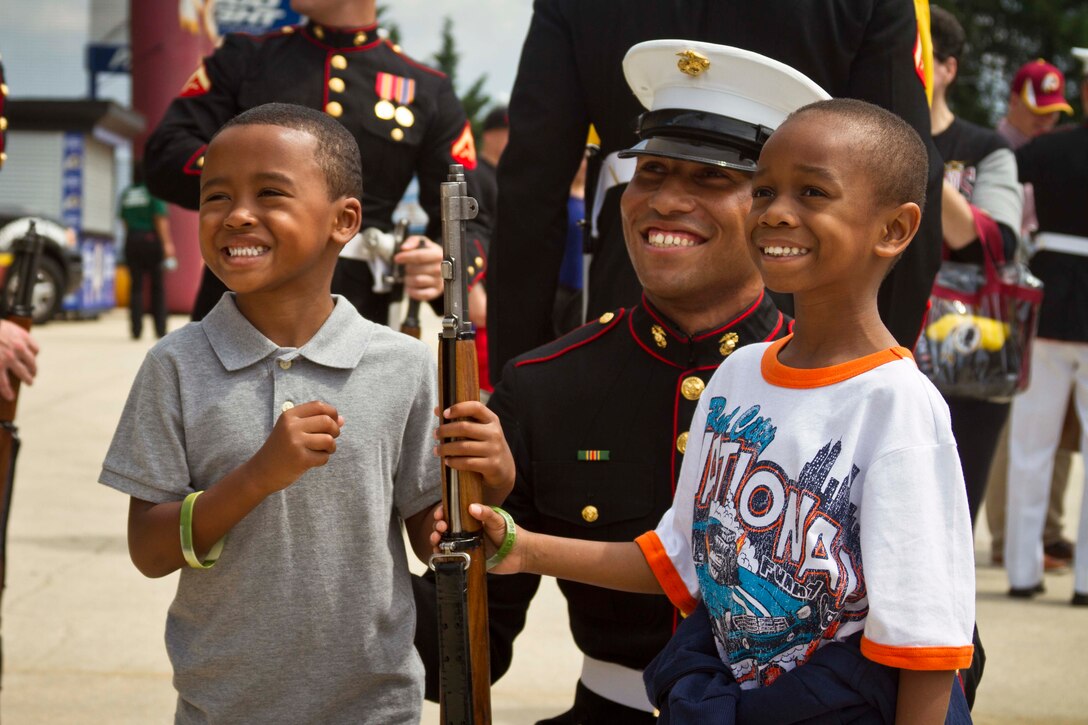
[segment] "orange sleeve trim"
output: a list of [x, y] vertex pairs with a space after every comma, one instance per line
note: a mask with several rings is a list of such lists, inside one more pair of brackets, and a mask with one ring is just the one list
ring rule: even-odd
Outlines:
[[656, 532], [650, 531], [636, 538], [635, 542], [640, 548], [648, 564], [670, 602], [686, 615], [691, 613], [697, 605], [696, 600], [692, 598], [685, 584], [679, 574], [673, 566]]
[[779, 362], [778, 355], [792, 338], [792, 334], [773, 342], [765, 349], [761, 362], [761, 372], [766, 382], [779, 387], [802, 389], [821, 387], [844, 381], [862, 374], [887, 363], [902, 359], [913, 359], [912, 353], [904, 347], [897, 346], [889, 348], [840, 364], [819, 368], [791, 368]]
[[970, 666], [973, 654], [973, 645], [957, 647], [899, 647], [879, 644], [862, 636], [860, 650], [867, 659], [875, 662], [900, 669], [938, 671], [964, 669]]

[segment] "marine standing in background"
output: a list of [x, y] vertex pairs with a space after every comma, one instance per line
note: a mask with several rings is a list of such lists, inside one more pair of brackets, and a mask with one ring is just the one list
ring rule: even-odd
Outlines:
[[[588, 319], [638, 300], [640, 288], [626, 255], [619, 223], [618, 202], [632, 165], [618, 160], [614, 154], [636, 143], [635, 122], [641, 109], [625, 84], [620, 63], [628, 47], [653, 38], [683, 38], [739, 46], [783, 62], [804, 73], [836, 97], [852, 97], [875, 103], [904, 117], [926, 140], [930, 131], [920, 40], [914, 6], [905, 0], [832, 1], [799, 6], [791, 0], [744, 3], [692, 0], [684, 3], [635, 0], [620, 3], [603, 0], [536, 0], [510, 103], [511, 140], [499, 170], [499, 211], [489, 270], [491, 370], [495, 382], [507, 360], [552, 339], [552, 310], [566, 231], [565, 209], [570, 186], [584, 151], [587, 131], [592, 122], [601, 139], [599, 174], [589, 173], [593, 263], [587, 283]], [[917, 337], [940, 256], [939, 208], [941, 165], [936, 149], [930, 145], [930, 182], [924, 228], [885, 281], [880, 294], [881, 317], [900, 342], [910, 348]]]
[[[398, 46], [381, 37], [376, 21], [376, 0], [292, 0], [292, 9], [310, 18], [305, 25], [286, 27], [260, 37], [234, 33], [195, 71], [146, 143], [145, 162], [149, 187], [156, 196], [190, 209], [198, 208], [199, 180], [207, 140], [222, 124], [244, 110], [273, 100], [320, 109], [341, 122], [354, 136], [360, 148], [364, 175], [363, 228], [374, 227], [386, 232], [392, 230], [392, 214], [414, 175], [418, 176], [420, 203], [429, 216], [428, 237], [440, 235], [439, 190], [450, 163], [459, 163], [472, 170], [476, 165], [475, 145], [468, 121], [447, 76], [406, 56]], [[340, 256], [332, 291], [345, 295], [367, 319], [382, 323], [388, 322], [389, 289], [364, 260]], [[414, 299], [434, 300], [442, 293], [440, 245], [410, 238], [395, 262], [406, 265], [405, 292]], [[199, 319], [216, 303], [225, 288], [206, 268], [192, 317]]]

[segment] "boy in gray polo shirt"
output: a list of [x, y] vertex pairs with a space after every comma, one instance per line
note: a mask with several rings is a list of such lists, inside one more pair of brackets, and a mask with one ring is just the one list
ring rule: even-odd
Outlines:
[[201, 182], [200, 245], [206, 263], [231, 289], [207, 317], [167, 336], [149, 352], [134, 384], [98, 480], [131, 496], [128, 532], [130, 555], [142, 574], [159, 578], [181, 568], [178, 591], [167, 618], [166, 641], [178, 694], [177, 723], [419, 723], [424, 671], [412, 644], [415, 619], [401, 521], [419, 558], [427, 560], [433, 511], [440, 497], [438, 461], [432, 454], [437, 373], [427, 345], [363, 319], [345, 299], [329, 294], [337, 252], [360, 228], [361, 159], [354, 138], [326, 114], [297, 106], [270, 104], [247, 111], [224, 126], [208, 146]]

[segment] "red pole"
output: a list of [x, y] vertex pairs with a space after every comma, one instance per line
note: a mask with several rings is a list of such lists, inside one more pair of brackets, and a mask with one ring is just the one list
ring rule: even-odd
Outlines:
[[[154, 2], [131, 0], [129, 9], [132, 58], [132, 89], [133, 107], [143, 115], [147, 122], [147, 131], [134, 141], [134, 156], [141, 160], [147, 137], [160, 121], [168, 105], [177, 95], [190, 75], [213, 49], [212, 43], [203, 33], [203, 28], [196, 32], [184, 29], [179, 21], [179, 4], [185, 0], [158, 0]], [[166, 293], [168, 310], [177, 313], [190, 313], [203, 267], [199, 251], [196, 213], [171, 205], [170, 218], [171, 232], [177, 249], [178, 269], [166, 274]]]

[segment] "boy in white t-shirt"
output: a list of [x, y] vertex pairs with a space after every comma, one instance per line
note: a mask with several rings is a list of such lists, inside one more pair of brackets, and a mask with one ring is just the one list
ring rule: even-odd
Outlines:
[[[918, 135], [898, 117], [864, 102], [840, 99], [808, 105], [791, 115], [764, 146], [753, 181], [753, 205], [747, 220], [751, 252], [769, 289], [793, 294], [797, 313], [793, 336], [740, 349], [722, 364], [699, 400], [673, 505], [656, 528], [633, 543], [570, 540], [517, 530], [517, 542], [493, 572], [529, 571], [628, 591], [663, 592], [686, 613], [705, 603], [719, 654], [743, 690], [772, 684], [780, 675], [805, 664], [820, 646], [861, 633], [861, 653], [869, 660], [899, 669], [896, 720], [943, 723], [948, 708], [953, 672], [971, 663], [974, 613], [974, 577], [971, 532], [961, 473], [945, 402], [881, 322], [876, 303], [878, 285], [918, 230], [926, 180], [926, 150]], [[475, 507], [493, 543], [501, 544], [507, 531], [499, 514]], [[667, 717], [668, 698], [656, 700]]]

